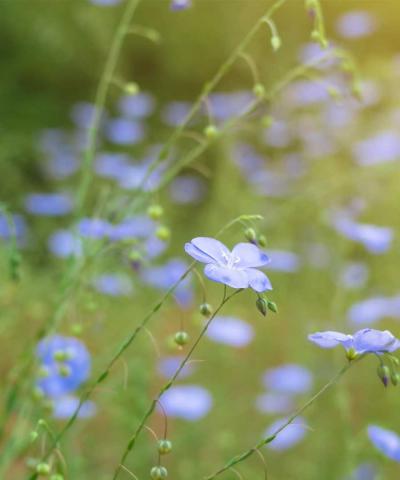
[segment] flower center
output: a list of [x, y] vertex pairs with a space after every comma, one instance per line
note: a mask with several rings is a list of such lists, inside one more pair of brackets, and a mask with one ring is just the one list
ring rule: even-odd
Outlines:
[[235, 264], [236, 264], [240, 261], [240, 257], [236, 256], [231, 253], [222, 252], [222, 255], [226, 263], [226, 266], [229, 268], [234, 268]]

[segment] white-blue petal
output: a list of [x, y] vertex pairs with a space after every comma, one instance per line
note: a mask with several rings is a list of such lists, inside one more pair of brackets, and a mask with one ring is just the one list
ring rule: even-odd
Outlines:
[[184, 248], [186, 253], [188, 254], [196, 260], [203, 263], [212, 263], [216, 261], [211, 257], [200, 250], [195, 246], [191, 243], [186, 243]]
[[231, 254], [239, 259], [235, 265], [240, 268], [255, 267], [260, 267], [266, 265], [270, 260], [268, 256], [261, 250], [256, 246], [250, 243], [238, 243], [233, 249]]
[[224, 244], [217, 240], [213, 238], [207, 237], [196, 237], [190, 242], [202, 252], [212, 258], [217, 262], [223, 265], [227, 263], [228, 258], [231, 256], [231, 252], [229, 250]]
[[205, 266], [204, 272], [207, 277], [212, 280], [229, 286], [233, 288], [246, 288], [249, 286], [249, 282], [247, 274], [243, 271], [233, 269], [213, 264], [209, 264]]
[[249, 283], [250, 287], [257, 292], [263, 292], [267, 290], [272, 290], [272, 286], [270, 281], [268, 277], [262, 272], [258, 270], [251, 268], [247, 268], [243, 270], [247, 276]]

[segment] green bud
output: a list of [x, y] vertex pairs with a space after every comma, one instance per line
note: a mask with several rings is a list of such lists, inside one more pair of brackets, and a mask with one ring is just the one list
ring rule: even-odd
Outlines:
[[35, 387], [32, 391], [32, 395], [35, 400], [42, 400], [45, 396], [43, 390], [38, 387]]
[[256, 97], [261, 98], [265, 96], [265, 89], [263, 85], [259, 83], [256, 83], [253, 88], [253, 92]]
[[214, 125], [208, 125], [204, 130], [204, 132], [205, 136], [209, 139], [213, 139], [219, 136], [219, 132], [218, 128]]
[[172, 449], [172, 442], [166, 439], [162, 439], [158, 441], [158, 452], [162, 455], [164, 455], [170, 453]]
[[62, 362], [67, 360], [70, 359], [70, 355], [67, 351], [63, 350], [58, 350], [54, 352], [53, 356], [54, 360], [58, 362]]
[[281, 47], [281, 42], [282, 44], [280, 37], [276, 35], [275, 35], [271, 37], [271, 44], [273, 51], [277, 52], [276, 51]]
[[36, 473], [40, 474], [38, 475], [43, 475], [47, 476], [50, 472], [50, 468], [49, 464], [43, 462], [36, 464]]
[[153, 480], [162, 480], [168, 477], [168, 472], [166, 468], [162, 466], [156, 466], [152, 468], [150, 472], [150, 475]]
[[[83, 328], [82, 324], [78, 323], [75, 323], [71, 325], [71, 331], [74, 335], [78, 336], [82, 334]], [[94, 301], [93, 304], [95, 307]], [[92, 311], [95, 309], [94, 307]]]
[[212, 311], [212, 308], [210, 304], [206, 303], [202, 303], [199, 308], [199, 310], [202, 315], [207, 317], [207, 316], [211, 315]]
[[267, 302], [263, 297], [259, 296], [256, 301], [256, 306], [259, 312], [264, 316], [266, 316], [267, 312]]
[[252, 228], [247, 228], [244, 233], [245, 236], [247, 240], [251, 242], [255, 242], [257, 237], [257, 235], [254, 229]]
[[262, 117], [261, 122], [263, 127], [268, 128], [272, 125], [273, 121], [273, 117], [270, 116], [270, 115], [266, 115]]
[[139, 251], [135, 250], [133, 250], [129, 252], [129, 260], [132, 262], [140, 262], [142, 259], [142, 255]]
[[31, 443], [35, 442], [35, 441], [38, 437], [39, 435], [37, 431], [31, 431], [29, 434], [29, 438]]
[[400, 381], [400, 375], [399, 373], [392, 370], [391, 373], [390, 377], [392, 385], [397, 386]]
[[383, 364], [379, 364], [377, 370], [378, 377], [380, 378], [384, 386], [387, 387], [389, 378], [391, 375], [391, 373], [389, 367]]
[[67, 377], [71, 374], [71, 370], [69, 366], [67, 365], [60, 365], [58, 368], [58, 370], [59, 374], [63, 377]]
[[137, 83], [133, 82], [130, 82], [125, 84], [124, 89], [125, 93], [126, 93], [129, 95], [136, 95], [139, 91], [140, 89]]
[[163, 241], [167, 241], [170, 239], [171, 233], [169, 228], [165, 226], [161, 226], [157, 229], [156, 233], [156, 237], [161, 240]]
[[157, 220], [161, 218], [164, 212], [162, 206], [156, 204], [148, 207], [147, 211], [147, 215], [152, 219], [155, 220]]
[[54, 474], [50, 476], [50, 480], [64, 480], [64, 476], [62, 474], [56, 473], [58, 474]]
[[188, 343], [189, 339], [189, 335], [184, 331], [178, 331], [174, 336], [174, 341], [178, 346], [182, 347]]
[[274, 313], [278, 313], [278, 308], [275, 302], [268, 300], [267, 303], [268, 309]]
[[355, 81], [352, 84], [351, 90], [353, 95], [359, 100], [362, 100], [362, 94], [361, 87], [360, 83]]
[[267, 245], [267, 240], [265, 236], [263, 235], [259, 235], [257, 240], [258, 244], [262, 247], [266, 247]]

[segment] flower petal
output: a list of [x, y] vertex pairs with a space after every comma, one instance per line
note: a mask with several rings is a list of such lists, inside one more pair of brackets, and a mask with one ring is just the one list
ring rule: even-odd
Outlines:
[[250, 243], [238, 243], [233, 249], [231, 254], [239, 259], [235, 265], [240, 268], [256, 267], [260, 267], [267, 264], [270, 260], [268, 256], [261, 250], [257, 246]]
[[333, 348], [340, 344], [342, 344], [345, 348], [349, 348], [352, 346], [353, 340], [352, 336], [344, 334], [340, 332], [332, 331], [326, 331], [322, 332], [317, 332], [308, 336], [309, 340], [322, 348]]
[[196, 260], [203, 263], [212, 263], [216, 261], [213, 258], [206, 254], [191, 243], [186, 243], [184, 248], [186, 253], [188, 254]]
[[386, 330], [384, 331], [366, 328], [358, 331], [354, 335], [354, 346], [357, 352], [378, 352], [389, 351], [391, 347], [396, 345], [396, 338], [392, 334], [392, 333]]
[[268, 277], [262, 272], [258, 270], [251, 268], [247, 268], [243, 270], [247, 275], [250, 287], [257, 292], [262, 292], [267, 290], [271, 290], [273, 289], [270, 281]]
[[248, 288], [249, 284], [248, 276], [244, 271], [236, 270], [229, 268], [212, 264], [207, 264], [204, 270], [205, 275], [210, 279], [219, 283], [225, 284], [233, 288]]
[[195, 237], [191, 242], [194, 246], [202, 252], [210, 257], [220, 264], [225, 265], [227, 262], [228, 257], [230, 257], [231, 253], [227, 247], [224, 244], [217, 240], [209, 237]]

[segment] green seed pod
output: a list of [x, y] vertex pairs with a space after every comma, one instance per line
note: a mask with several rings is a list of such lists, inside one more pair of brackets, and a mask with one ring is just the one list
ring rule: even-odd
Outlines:
[[38, 437], [39, 435], [37, 431], [31, 431], [29, 434], [29, 438], [31, 443], [35, 442], [35, 441]]
[[49, 464], [43, 462], [36, 464], [36, 473], [40, 474], [38, 475], [43, 475], [47, 476], [50, 472], [50, 468]]
[[158, 452], [162, 455], [164, 455], [170, 453], [172, 449], [172, 442], [166, 439], [162, 439], [158, 441]]
[[384, 386], [387, 387], [389, 379], [391, 375], [391, 373], [389, 367], [383, 364], [379, 364], [377, 371], [378, 376], [381, 380]]
[[168, 472], [166, 468], [162, 466], [156, 466], [152, 468], [150, 472], [150, 475], [153, 480], [162, 480], [168, 477]]
[[178, 346], [182, 347], [188, 343], [189, 339], [189, 335], [184, 331], [178, 331], [174, 336], [174, 341]]
[[156, 237], [161, 240], [163, 241], [167, 241], [170, 239], [171, 233], [169, 228], [165, 226], [161, 226], [157, 229], [156, 233]]
[[69, 366], [67, 365], [60, 365], [58, 368], [59, 373], [62, 377], [66, 377], [70, 376], [71, 372], [71, 370]]
[[139, 91], [140, 89], [137, 83], [133, 82], [130, 82], [125, 84], [124, 89], [125, 93], [126, 93], [129, 95], [136, 95]]
[[253, 88], [253, 92], [256, 97], [261, 98], [265, 96], [265, 89], [263, 85], [259, 83], [256, 83]]
[[164, 211], [161, 205], [156, 204], [148, 207], [147, 212], [147, 214], [151, 219], [156, 220], [160, 219], [162, 216], [164, 212]]
[[274, 313], [276, 313], [278, 312], [278, 308], [275, 302], [271, 301], [268, 300], [267, 303], [268, 309]]
[[248, 241], [253, 243], [256, 241], [257, 235], [254, 229], [252, 228], [247, 228], [244, 233], [245, 236]]
[[273, 51], [277, 52], [276, 51], [281, 47], [281, 42], [282, 44], [280, 37], [276, 35], [273, 35], [271, 39], [271, 44]]
[[69, 359], [70, 357], [70, 356], [67, 351], [63, 350], [58, 350], [54, 352], [53, 357], [55, 361], [59, 362], [63, 362]]
[[212, 308], [210, 304], [206, 303], [202, 303], [199, 308], [199, 310], [201, 314], [202, 315], [207, 317], [207, 316], [211, 315], [212, 311]]
[[397, 386], [399, 384], [400, 380], [400, 374], [392, 369], [390, 377], [392, 385], [395, 386]]
[[133, 251], [129, 252], [129, 260], [132, 262], [140, 262], [142, 259], [142, 255], [139, 251], [135, 250], [131, 250]]
[[213, 139], [219, 136], [219, 131], [217, 127], [213, 125], [208, 125], [204, 130], [204, 132], [205, 136], [209, 139]]
[[264, 316], [266, 316], [267, 312], [268, 305], [266, 300], [263, 297], [259, 296], [256, 301], [256, 306], [259, 312]]
[[259, 235], [257, 241], [258, 239], [258, 244], [262, 247], [266, 247], [267, 245], [267, 241], [265, 236], [263, 235]]

